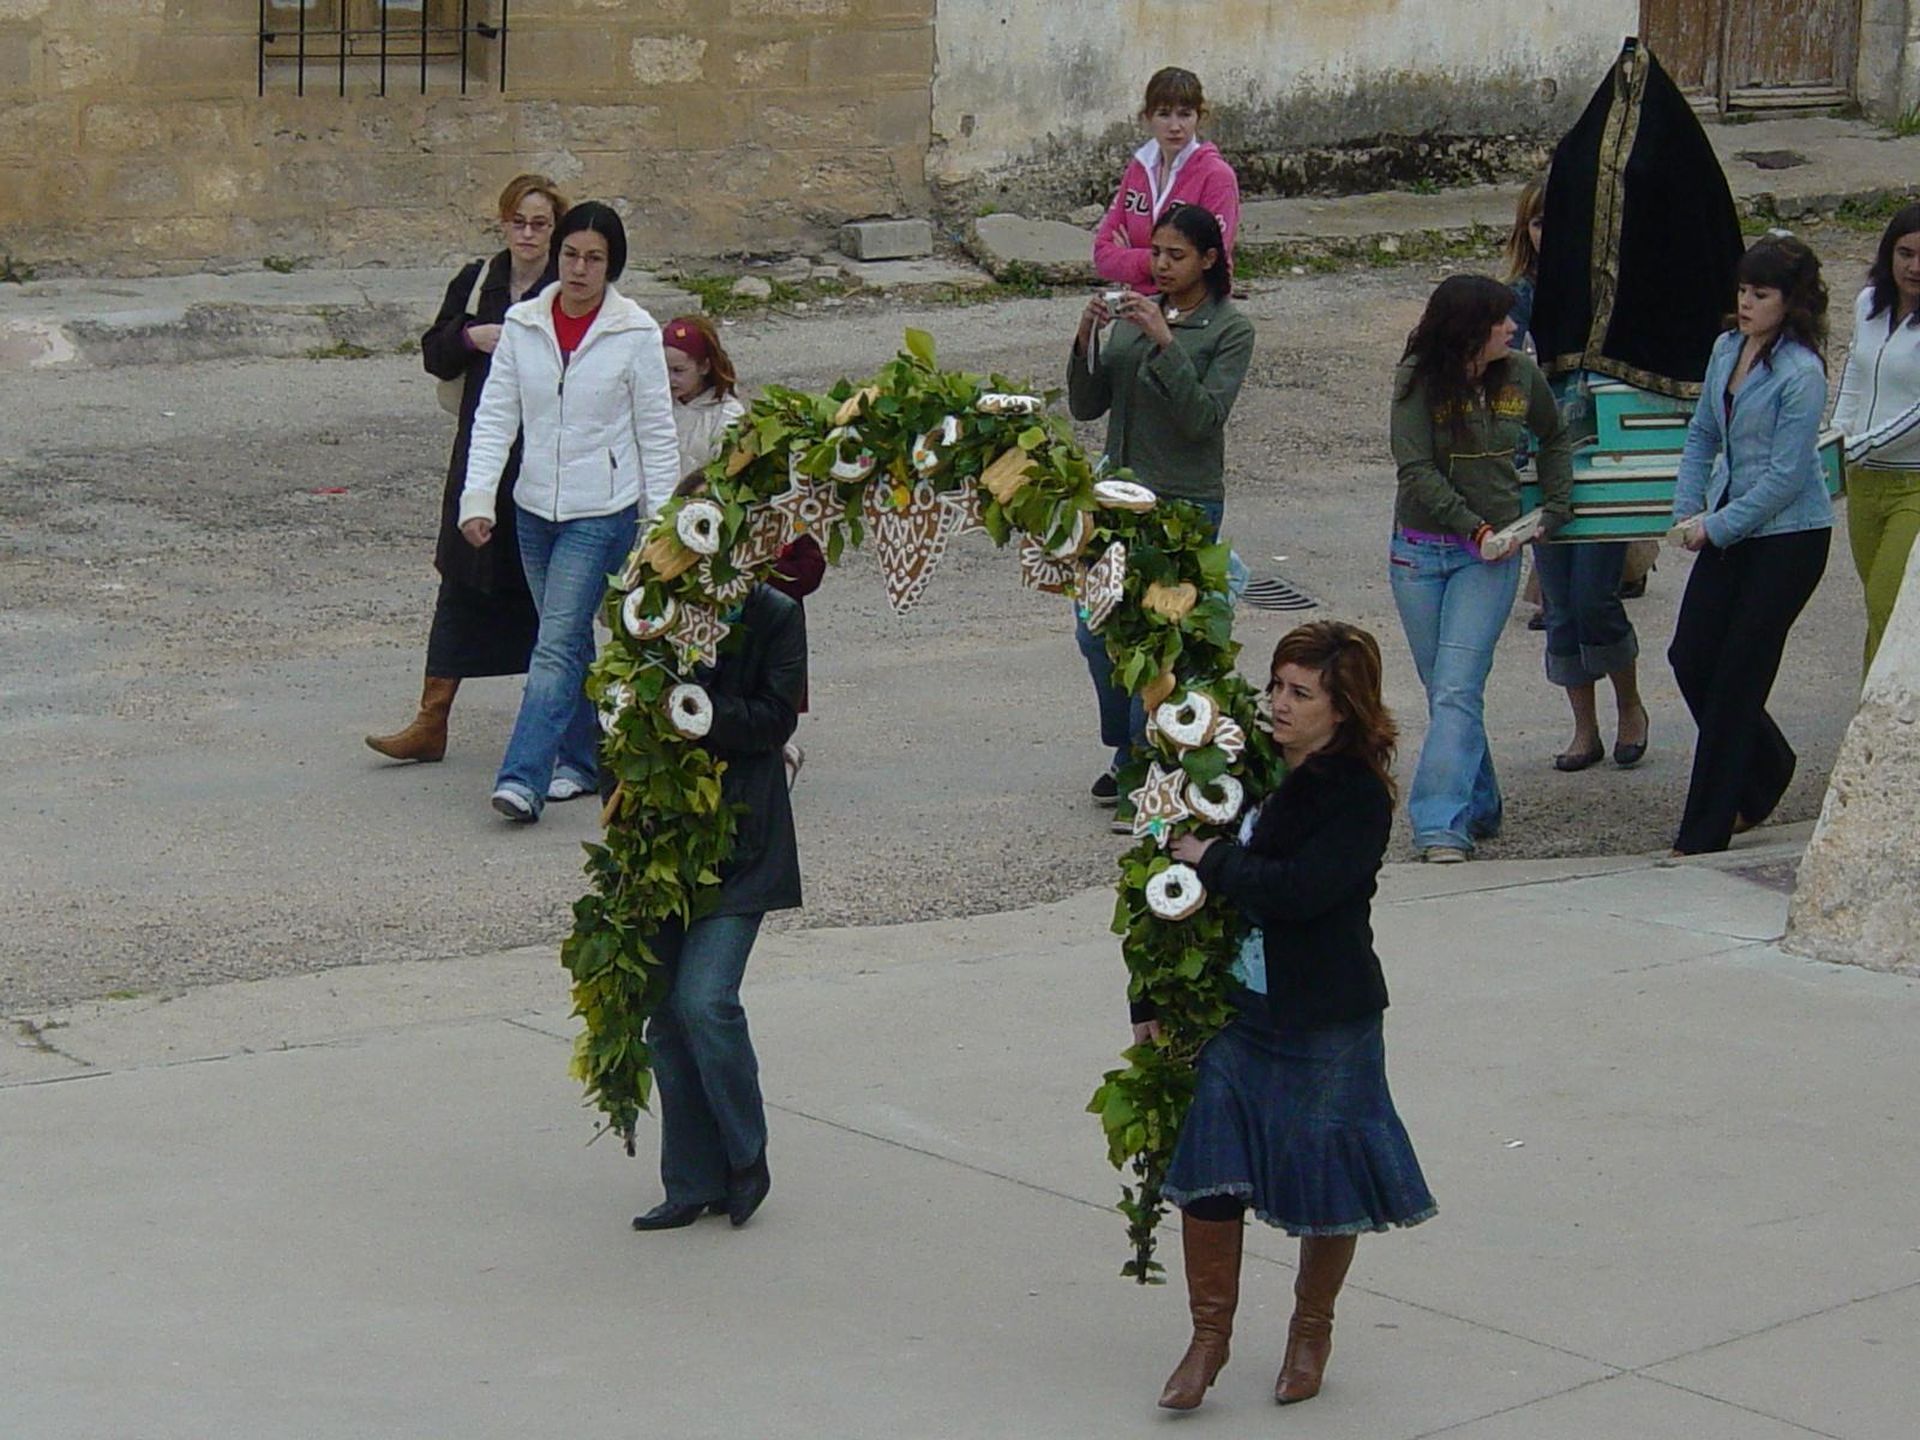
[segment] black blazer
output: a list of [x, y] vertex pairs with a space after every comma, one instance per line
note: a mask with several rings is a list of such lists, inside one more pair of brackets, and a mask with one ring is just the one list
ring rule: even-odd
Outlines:
[[726, 651], [716, 665], [697, 667], [696, 676], [711, 697], [715, 719], [702, 745], [728, 765], [721, 782], [724, 802], [748, 807], [738, 823], [732, 854], [722, 868], [719, 901], [709, 915], [743, 915], [798, 907], [802, 902], [797, 845], [782, 750], [797, 727], [798, 709], [806, 689], [807, 653], [803, 606], [763, 583], [751, 591], [734, 626], [744, 633], [739, 649]]
[[[487, 546], [473, 547], [459, 534], [459, 503], [464, 484], [474, 415], [490, 369], [492, 357], [467, 345], [463, 333], [468, 324], [501, 324], [511, 303], [511, 254], [503, 249], [487, 265], [475, 312], [470, 320], [465, 309], [482, 262], [476, 259], [461, 269], [447, 288], [440, 311], [421, 339], [424, 368], [439, 380], [464, 379], [462, 403], [444, 485], [434, 564], [444, 578], [488, 594], [526, 594], [527, 587], [518, 550], [512, 490], [520, 466], [521, 442], [516, 438], [497, 493], [495, 529]], [[536, 294], [558, 276], [552, 258], [529, 294]]]
[[1264, 934], [1269, 1007], [1276, 1026], [1308, 1027], [1358, 1020], [1386, 1009], [1388, 994], [1371, 932], [1370, 907], [1391, 828], [1393, 799], [1370, 767], [1355, 758], [1314, 756], [1292, 771], [1262, 806], [1249, 846], [1223, 841], [1210, 847], [1197, 868], [1204, 885], [1233, 902]]

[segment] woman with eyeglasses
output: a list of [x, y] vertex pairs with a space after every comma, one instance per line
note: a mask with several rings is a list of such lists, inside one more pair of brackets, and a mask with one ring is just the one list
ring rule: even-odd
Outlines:
[[[367, 746], [397, 761], [439, 762], [445, 755], [450, 709], [462, 679], [525, 673], [539, 621], [525, 580], [510, 506], [487, 547], [474, 548], [460, 538], [459, 511], [475, 415], [508, 309], [556, 279], [549, 241], [568, 203], [548, 177], [528, 172], [510, 180], [499, 196], [498, 211], [505, 248], [489, 260], [474, 260], [449, 283], [440, 311], [421, 341], [425, 369], [442, 382], [461, 382], [458, 423], [445, 480], [434, 565], [442, 576], [428, 639], [423, 692], [414, 721], [396, 733], [365, 737]], [[500, 496], [510, 499], [519, 470], [521, 445], [514, 439], [498, 484]]]
[[568, 210], [553, 234], [558, 281], [507, 312], [475, 419], [460, 512], [460, 532], [475, 549], [489, 546], [501, 519], [497, 493], [518, 433], [525, 431], [524, 455], [512, 502], [522, 561], [540, 623], [521, 706], [492, 794], [492, 807], [511, 822], [537, 822], [545, 804], [596, 792], [600, 726], [583, 684], [594, 654], [593, 620], [602, 602], [609, 574], [621, 567], [635, 540], [643, 498], [650, 513], [670, 498], [679, 477], [679, 449], [660, 327], [642, 307], [613, 288], [628, 254], [624, 228], [615, 210], [601, 202], [584, 202]]

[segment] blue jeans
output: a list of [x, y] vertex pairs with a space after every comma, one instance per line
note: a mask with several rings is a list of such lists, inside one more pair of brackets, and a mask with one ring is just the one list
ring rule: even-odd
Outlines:
[[1626, 541], [1539, 545], [1533, 550], [1546, 612], [1545, 668], [1549, 682], [1564, 687], [1588, 686], [1635, 663], [1638, 653], [1637, 636], [1618, 594], [1628, 548]]
[[[1110, 768], [1117, 772], [1129, 761], [1132, 751], [1144, 744], [1146, 716], [1141, 702], [1112, 680], [1112, 663], [1104, 639], [1089, 628], [1076, 614], [1075, 641], [1085, 660], [1096, 693], [1101, 743], [1114, 750]], [[1251, 574], [1237, 554], [1230, 554], [1228, 594], [1236, 604]], [[1224, 501], [1188, 501], [1203, 511], [1212, 523], [1213, 537], [1217, 538], [1224, 511]]]
[[1496, 644], [1514, 602], [1520, 575], [1519, 553], [1492, 564], [1481, 561], [1467, 540], [1412, 538], [1397, 528], [1391, 544], [1389, 583], [1428, 702], [1429, 723], [1408, 800], [1416, 848], [1439, 846], [1470, 850], [1474, 841], [1497, 834], [1503, 809], [1484, 726], [1484, 690]]
[[647, 1036], [658, 1086], [662, 1120], [660, 1168], [666, 1200], [673, 1205], [694, 1205], [725, 1198], [729, 1172], [750, 1167], [765, 1149], [767, 1130], [757, 1064], [739, 991], [744, 969], [763, 916], [750, 914], [711, 917], [694, 922], [672, 955], [671, 936], [660, 937], [671, 989], [648, 1022]]
[[594, 655], [593, 619], [604, 598], [609, 574], [619, 569], [635, 542], [637, 505], [611, 515], [552, 522], [521, 509], [516, 518], [522, 563], [540, 623], [518, 716], [494, 785], [524, 797], [537, 817], [544, 805], [549, 784], [556, 773], [568, 776], [590, 790], [597, 784], [599, 732], [595, 709], [583, 686]]

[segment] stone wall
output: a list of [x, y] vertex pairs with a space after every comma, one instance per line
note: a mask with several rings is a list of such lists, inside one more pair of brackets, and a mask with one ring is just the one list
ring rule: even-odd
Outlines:
[[[1147, 77], [1162, 64], [1178, 63], [1201, 74], [1216, 116], [1206, 131], [1257, 189], [1311, 190], [1320, 176], [1349, 178], [1337, 152], [1372, 148], [1381, 164], [1404, 152], [1411, 164], [1431, 167], [1431, 148], [1406, 142], [1426, 137], [1488, 137], [1492, 155], [1501, 136], [1540, 134], [1564, 128], [1587, 100], [1638, 19], [1638, 0], [1241, 0], [1145, 6], [1134, 0], [1000, 0], [966, 5], [949, 2], [940, 8], [930, 176], [958, 205], [996, 201], [1020, 208], [1055, 208], [1110, 197], [1122, 159], [1141, 139], [1134, 121]], [[1470, 170], [1432, 175], [1441, 183], [1490, 177]]]
[[1858, 69], [1855, 89], [1865, 109], [1888, 124], [1920, 108], [1920, 7], [1911, 0], [1862, 0]]
[[1863, 689], [1860, 706], [1843, 739], [1818, 822], [1800, 868], [1784, 946], [1796, 952], [1839, 963], [1920, 975], [1920, 546], [1910, 554], [1902, 591]]
[[[47, 276], [65, 272], [162, 273], [281, 258], [341, 264], [447, 260], [492, 243], [491, 206], [502, 182], [521, 169], [546, 169], [575, 197], [611, 199], [627, 217], [636, 254], [653, 256], [784, 249], [848, 218], [925, 212], [935, 0], [514, 0], [505, 90], [495, 88], [491, 45], [475, 41], [481, 75], [462, 98], [457, 67], [435, 62], [423, 99], [416, 64], [390, 75], [390, 94], [378, 96], [373, 65], [354, 60], [342, 100], [331, 64], [309, 72], [307, 95], [293, 95], [291, 66], [273, 63], [264, 98], [257, 93], [257, 0], [0, 0], [0, 249]], [[498, 0], [474, 0], [475, 15], [498, 14]]]

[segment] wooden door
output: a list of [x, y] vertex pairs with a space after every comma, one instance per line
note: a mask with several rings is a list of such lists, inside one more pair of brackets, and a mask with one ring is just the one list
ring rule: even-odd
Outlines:
[[1727, 0], [1642, 0], [1640, 37], [1684, 93], [1719, 101], [1721, 68]]
[[1724, 109], [1792, 108], [1843, 103], [1852, 94], [1862, 0], [1641, 0], [1640, 35], [1684, 92]]
[[1852, 94], [1861, 0], [1737, 0], [1731, 10], [1724, 64], [1727, 101], [1732, 108], [1757, 108], [1842, 102]]

